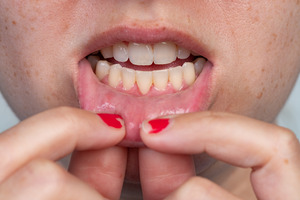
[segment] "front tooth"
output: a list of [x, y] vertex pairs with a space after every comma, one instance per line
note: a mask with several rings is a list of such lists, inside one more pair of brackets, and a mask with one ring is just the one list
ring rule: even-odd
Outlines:
[[122, 77], [123, 87], [125, 90], [129, 90], [134, 86], [136, 79], [135, 70], [126, 68], [124, 68], [126, 67], [122, 68]]
[[170, 68], [169, 71], [169, 80], [172, 85], [173, 85], [174, 89], [179, 90], [182, 88], [182, 84], [183, 74], [182, 67], [180, 66], [176, 66], [178, 67]]
[[162, 91], [166, 89], [168, 82], [168, 73], [169, 73], [167, 69], [163, 70], [157, 70], [153, 71], [153, 82], [155, 87], [160, 91]]
[[193, 63], [189, 62], [185, 62], [182, 67], [183, 71], [183, 76], [184, 80], [187, 85], [192, 85], [190, 84], [194, 83], [196, 77], [195, 72], [195, 67]]
[[194, 63], [196, 74], [197, 76], [201, 73], [203, 68], [206, 61], [204, 58], [197, 58]]
[[99, 79], [100, 80], [101, 80], [106, 76], [109, 74], [110, 64], [106, 61], [101, 60], [97, 63], [96, 70], [96, 74]]
[[128, 48], [126, 44], [123, 42], [119, 42], [121, 43], [118, 43], [114, 45], [113, 46], [113, 53], [114, 59], [120, 62], [126, 62], [128, 59]]
[[107, 47], [100, 50], [103, 57], [103, 58], [107, 59], [108, 58], [112, 58], [113, 56], [113, 47], [111, 46], [109, 47]]
[[97, 56], [91, 55], [93, 56], [88, 56], [87, 60], [88, 60], [91, 65], [92, 69], [94, 70], [95, 69], [97, 64], [99, 60], [99, 57]]
[[137, 84], [141, 93], [144, 95], [148, 93], [152, 85], [152, 72], [150, 71], [136, 71], [136, 78]]
[[177, 57], [180, 59], [187, 59], [190, 55], [191, 54], [190, 51], [182, 47], [178, 47], [177, 53]]
[[110, 69], [108, 80], [109, 85], [112, 87], [116, 88], [119, 84], [121, 80], [121, 72], [122, 68], [120, 64], [115, 64], [111, 66]]
[[151, 65], [153, 62], [153, 53], [152, 46], [150, 45], [134, 43], [129, 43], [128, 50], [129, 58], [131, 63], [137, 65]]
[[172, 62], [176, 60], [177, 53], [176, 52], [176, 46], [174, 43], [168, 42], [162, 42], [154, 45], [154, 63], [157, 64], [167, 64]]

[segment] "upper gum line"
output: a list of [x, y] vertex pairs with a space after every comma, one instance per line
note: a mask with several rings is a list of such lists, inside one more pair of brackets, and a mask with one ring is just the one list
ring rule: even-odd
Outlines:
[[192, 55], [196, 55], [191, 51], [179, 46], [172, 42], [163, 42], [152, 44], [145, 44], [133, 42], [119, 42], [113, 45], [103, 48], [99, 51], [104, 59], [114, 58], [116, 61], [124, 63], [128, 61], [134, 65], [143, 66], [149, 66], [153, 64], [158, 65], [162, 65], [169, 64], [173, 62], [177, 59], [186, 59]]

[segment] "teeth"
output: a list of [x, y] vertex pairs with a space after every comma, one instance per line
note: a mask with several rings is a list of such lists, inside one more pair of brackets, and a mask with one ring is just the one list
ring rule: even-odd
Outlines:
[[144, 44], [129, 42], [128, 44], [124, 42], [120, 42], [112, 46], [104, 48], [100, 50], [101, 54], [105, 59], [114, 57], [114, 59], [120, 62], [125, 62], [129, 59], [132, 64], [144, 66], [148, 65], [152, 65], [153, 63], [161, 65], [171, 63], [177, 59], [175, 58], [183, 59], [187, 59], [191, 55], [198, 55], [182, 47], [180, 47], [175, 44], [171, 42], [165, 42], [157, 43], [153, 45], [149, 44]]
[[96, 70], [96, 74], [100, 81], [101, 80], [108, 76], [108, 84], [112, 87], [116, 88], [121, 83], [123, 84], [123, 88], [125, 91], [133, 88], [136, 83], [138, 88], [143, 95], [147, 94], [153, 85], [158, 91], [165, 91], [169, 83], [173, 86], [174, 89], [178, 91], [182, 89], [185, 83], [187, 86], [194, 84], [196, 77], [200, 74], [196, 74], [196, 71], [201, 71], [205, 63], [205, 59], [197, 59], [195, 63], [190, 62], [186, 62], [181, 66], [176, 67], [162, 70], [144, 71], [138, 71], [131, 69], [123, 67], [119, 64], [112, 64], [106, 61], [101, 60], [97, 62]]
[[154, 63], [157, 64], [167, 64], [172, 62], [176, 60], [176, 46], [174, 43], [168, 42], [161, 42], [163, 43], [158, 43], [154, 45]]
[[[178, 91], [184, 88], [184, 87], [192, 85], [195, 81], [197, 76], [201, 73], [206, 62], [205, 58], [198, 58], [192, 62], [185, 62], [182, 66], [172, 67], [167, 69], [159, 70], [139, 71], [121, 66], [120, 64], [113, 64], [103, 60], [99, 60], [99, 57], [95, 55], [92, 55], [87, 58], [93, 68], [99, 80], [104, 82], [108, 81], [108, 85], [115, 88], [122, 86], [123, 90], [127, 91], [137, 87], [141, 94], [145, 95], [149, 92], [152, 86], [159, 91], [163, 91], [171, 86], [174, 90]], [[100, 50], [104, 59], [113, 58], [119, 62], [126, 62], [129, 60], [133, 65], [142, 66], [148, 66], [153, 64], [153, 62], [158, 65], [162, 65], [171, 63], [177, 59], [185, 59], [189, 58], [191, 54], [198, 57], [198, 55], [190, 51], [171, 42], [164, 42], [153, 44], [142, 44], [130, 42], [120, 42], [112, 46]]]
[[150, 45], [134, 43], [129, 43], [128, 49], [129, 53], [129, 58], [131, 63], [135, 65], [151, 65], [153, 62], [153, 53], [152, 46]]
[[180, 59], [187, 59], [190, 55], [191, 54], [190, 51], [184, 48], [180, 47], [178, 47], [177, 53], [177, 57]]
[[109, 74], [110, 64], [106, 61], [100, 60], [102, 61], [100, 61], [97, 63], [96, 72], [97, 77], [101, 80], [106, 76]]
[[156, 89], [159, 89], [157, 90], [162, 91], [166, 89], [168, 82], [169, 74], [168, 69], [164, 69], [166, 70], [157, 70], [153, 71], [153, 83]]
[[114, 45], [113, 48], [113, 55], [115, 59], [116, 60], [120, 62], [126, 62], [128, 59], [128, 48], [126, 44], [122, 42], [119, 43]]
[[113, 56], [113, 48], [111, 47], [107, 47], [103, 49], [101, 49], [101, 53], [104, 58], [107, 59], [108, 58], [112, 58]]
[[187, 85], [192, 85], [190, 84], [194, 83], [195, 79], [196, 79], [195, 68], [194, 64], [190, 62], [185, 62], [187, 63], [184, 63], [182, 67], [183, 71], [183, 76], [184, 80]]
[[109, 85], [112, 87], [116, 88], [119, 84], [122, 79], [121, 74], [121, 70], [122, 68], [120, 64], [115, 64], [111, 66], [110, 69], [108, 80]]
[[130, 90], [134, 85], [136, 81], [136, 77], [135, 70], [127, 68], [122, 68], [122, 78], [123, 86], [124, 90]]
[[203, 68], [206, 61], [204, 58], [197, 58], [194, 63], [195, 67], [195, 71], [196, 75], [199, 75], [202, 71]]
[[137, 84], [139, 88], [140, 91], [143, 95], [148, 93], [152, 85], [152, 72], [150, 71], [136, 71], [136, 78]]
[[170, 68], [169, 71], [169, 80], [170, 82], [173, 86], [175, 90], [180, 90], [182, 87], [183, 74], [182, 67], [180, 66], [176, 66], [178, 67]]

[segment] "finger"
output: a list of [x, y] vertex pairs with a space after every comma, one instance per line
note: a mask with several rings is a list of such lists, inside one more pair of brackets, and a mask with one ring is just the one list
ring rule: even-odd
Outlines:
[[[260, 166], [269, 160], [272, 154], [273, 153], [269, 150], [273, 148], [278, 136], [274, 133], [275, 129], [274, 126], [266, 123], [244, 117], [223, 113], [200, 112], [180, 116], [170, 119], [162, 119], [164, 120], [168, 120], [168, 126], [158, 134], [151, 134], [152, 128], [149, 124], [143, 124], [141, 136], [145, 144], [152, 148], [160, 151], [169, 153], [198, 154], [204, 152], [206, 152], [216, 158], [230, 163], [231, 164], [246, 167]], [[247, 156], [252, 155], [251, 159]]]
[[94, 113], [72, 108], [59, 108], [39, 114], [24, 121], [0, 135], [0, 155], [1, 159], [0, 170], [0, 182], [3, 180], [19, 167], [36, 157], [41, 157], [54, 160], [58, 159], [68, 154], [74, 150], [99, 149], [108, 147], [116, 144], [124, 138], [125, 131], [123, 126], [116, 128], [108, 125], [105, 119], [101, 118]]
[[86, 151], [77, 151], [73, 153], [72, 158], [70, 164], [69, 171], [77, 177], [86, 182], [104, 196], [110, 199], [120, 199], [121, 192], [125, 175], [127, 155], [127, 149], [120, 147], [110, 147], [112, 148], [102, 150]]
[[42, 159], [38, 159], [30, 162], [8, 178], [5, 182], [0, 185], [0, 199], [19, 200], [36, 199], [51, 200], [55, 199], [68, 200], [79, 200], [83, 199], [96, 200], [102, 200], [106, 199], [99, 194], [93, 189], [65, 171], [64, 169], [52, 162], [47, 160]]
[[164, 198], [168, 195], [174, 191], [182, 184], [187, 180], [193, 176], [195, 176], [195, 172], [193, 160], [191, 156], [175, 155], [169, 155], [161, 153], [148, 149], [144, 148], [139, 150], [140, 179], [143, 192], [144, 199], [159, 200]]
[[219, 199], [226, 200], [238, 200], [238, 198], [231, 194], [226, 191], [222, 188], [210, 181], [206, 179], [199, 177], [194, 177], [190, 179], [185, 183], [177, 190], [167, 197], [165, 200], [182, 200], [186, 199], [193, 200], [221, 200]]
[[[289, 194], [299, 195], [299, 191], [294, 187], [289, 187], [288, 185], [300, 185], [300, 161], [299, 157], [300, 151], [300, 144], [296, 137], [289, 130], [270, 124], [256, 120], [231, 114], [206, 112], [199, 113], [187, 114], [168, 120], [167, 127], [165, 121], [162, 121], [165, 128], [161, 130], [159, 134], [149, 134], [149, 132], [153, 132], [151, 124], [144, 124], [141, 136], [144, 142], [147, 146], [156, 150], [168, 153], [196, 154], [204, 152], [217, 159], [239, 167], [248, 167], [253, 169], [251, 176], [252, 183], [257, 196], [261, 199], [269, 199], [269, 194], [274, 195], [274, 190], [279, 199]], [[272, 187], [269, 186], [272, 181]]]

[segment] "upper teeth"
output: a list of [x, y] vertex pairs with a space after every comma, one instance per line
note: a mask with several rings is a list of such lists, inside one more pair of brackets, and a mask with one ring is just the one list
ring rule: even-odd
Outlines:
[[160, 64], [160, 65], [172, 63], [174, 61], [178, 58], [181, 59], [185, 59], [189, 57], [191, 53], [190, 51], [185, 49], [186, 48], [179, 47], [175, 44], [171, 42], [165, 42], [157, 43], [153, 45], [149, 44], [144, 44], [129, 42], [128, 44], [124, 42], [121, 42], [107, 48], [101, 49], [101, 54], [105, 59], [114, 57], [113, 58], [120, 62], [125, 62], [129, 59], [132, 64], [137, 65], [143, 65], [143, 66], [155, 64]]

